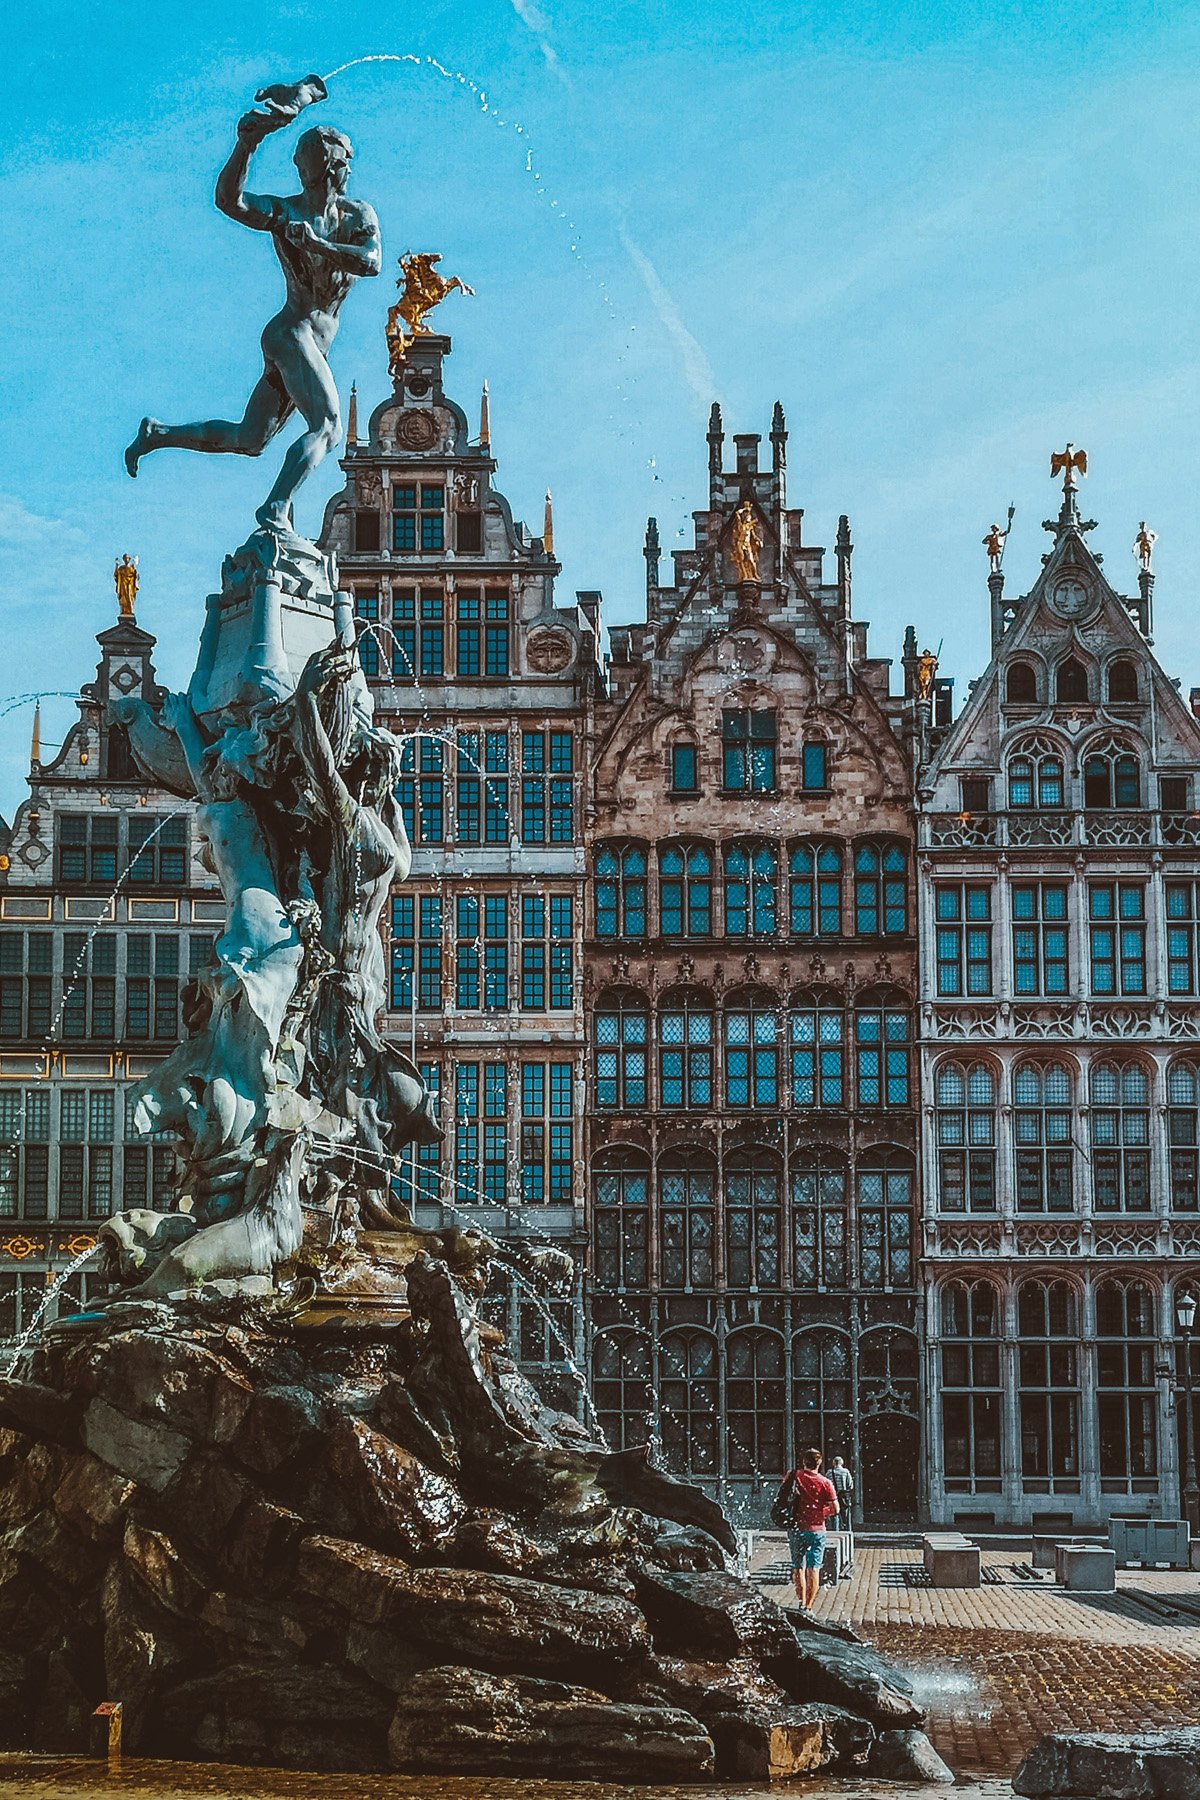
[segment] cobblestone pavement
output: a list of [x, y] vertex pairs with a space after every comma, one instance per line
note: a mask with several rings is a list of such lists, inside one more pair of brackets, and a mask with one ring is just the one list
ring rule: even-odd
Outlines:
[[[1027, 1749], [1048, 1730], [1150, 1730], [1200, 1720], [1200, 1577], [1190, 1572], [1122, 1571], [1117, 1595], [1067, 1594], [1048, 1577], [1038, 1583], [1015, 1572], [1020, 1550], [983, 1551], [985, 1584], [977, 1590], [940, 1590], [924, 1585], [920, 1551], [890, 1547], [859, 1549], [852, 1577], [822, 1590], [815, 1609], [821, 1617], [848, 1623], [910, 1674], [930, 1714], [929, 1733], [940, 1753], [959, 1775], [1011, 1775]], [[782, 1540], [759, 1541], [750, 1564], [760, 1572], [781, 1560]], [[771, 1584], [766, 1590], [784, 1603], [791, 1600], [791, 1586]]]

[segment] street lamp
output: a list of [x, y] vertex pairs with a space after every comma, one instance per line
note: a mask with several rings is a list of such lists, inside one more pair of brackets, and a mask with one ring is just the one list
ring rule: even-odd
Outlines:
[[1200, 1534], [1200, 1486], [1197, 1475], [1193, 1404], [1193, 1377], [1191, 1343], [1198, 1305], [1196, 1294], [1190, 1290], [1181, 1290], [1176, 1297], [1176, 1315], [1182, 1339], [1185, 1413], [1183, 1510], [1192, 1536]]

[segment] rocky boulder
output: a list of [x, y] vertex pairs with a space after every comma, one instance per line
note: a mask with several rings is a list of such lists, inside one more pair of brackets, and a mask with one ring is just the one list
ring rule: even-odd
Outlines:
[[763, 1711], [749, 1716], [719, 1714], [709, 1721], [717, 1755], [717, 1772], [722, 1778], [770, 1782], [783, 1781], [835, 1767], [846, 1770], [865, 1766], [875, 1735], [867, 1722], [835, 1706], [813, 1703]]
[[1048, 1734], [1026, 1756], [1013, 1779], [1014, 1793], [1036, 1800], [1200, 1800], [1200, 1725], [1134, 1735], [1094, 1733]]

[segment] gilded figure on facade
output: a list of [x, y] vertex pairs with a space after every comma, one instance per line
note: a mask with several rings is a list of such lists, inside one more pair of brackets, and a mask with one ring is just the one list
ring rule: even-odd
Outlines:
[[114, 581], [121, 618], [134, 618], [136, 600], [139, 584], [138, 559], [126, 553], [114, 566]]
[[400, 375], [407, 350], [416, 336], [430, 334], [431, 329], [425, 322], [426, 316], [454, 290], [472, 297], [476, 291], [457, 276], [446, 278], [437, 273], [434, 265], [441, 261], [440, 253], [410, 253], [400, 256], [399, 265], [402, 272], [397, 282], [402, 294], [387, 314], [386, 334], [389, 351], [389, 370], [394, 378]]
[[730, 544], [730, 555], [738, 581], [757, 581], [759, 577], [759, 559], [763, 545], [763, 539], [754, 508], [749, 500], [743, 500], [735, 512]]
[[938, 655], [927, 647], [921, 652], [917, 662], [916, 675], [917, 699], [924, 701], [931, 699], [939, 660]]
[[1011, 531], [1016, 506], [1010, 504], [1007, 516], [1007, 524], [1003, 528], [997, 523], [993, 523], [982, 541], [989, 557], [990, 572], [994, 574], [1000, 571], [1008, 537]]
[[1133, 543], [1133, 552], [1142, 570], [1147, 571], [1151, 569], [1154, 545], [1157, 541], [1158, 534], [1148, 528], [1145, 520], [1140, 522], [1138, 533]]

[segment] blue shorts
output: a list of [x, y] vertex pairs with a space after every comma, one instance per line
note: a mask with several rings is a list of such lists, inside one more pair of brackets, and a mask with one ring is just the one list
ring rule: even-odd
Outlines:
[[822, 1566], [826, 1545], [826, 1534], [823, 1530], [791, 1530], [788, 1534], [789, 1547], [793, 1570], [807, 1569], [819, 1570]]

